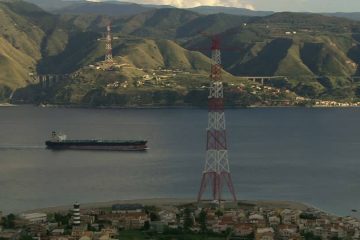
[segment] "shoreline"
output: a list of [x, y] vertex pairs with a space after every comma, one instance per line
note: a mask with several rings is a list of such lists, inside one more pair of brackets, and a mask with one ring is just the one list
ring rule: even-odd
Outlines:
[[[82, 209], [103, 208], [108, 208], [115, 204], [135, 204], [150, 205], [158, 207], [172, 207], [185, 204], [196, 204], [197, 201], [195, 199], [185, 198], [149, 198], [147, 199], [138, 199], [118, 200], [101, 202], [85, 203], [80, 203]], [[317, 208], [304, 203], [294, 201], [274, 200], [237, 200], [238, 204], [243, 205], [252, 205], [258, 207], [283, 208], [295, 209], [300, 210], [314, 209], [325, 212]], [[31, 213], [42, 212], [47, 214], [57, 212], [66, 212], [72, 209], [74, 207], [71, 205], [62, 205], [60, 206], [55, 206], [35, 209], [23, 211], [20, 213]]]
[[19, 105], [15, 105], [10, 103], [0, 103], [0, 107], [14, 107]]
[[[32, 106], [38, 108], [53, 108], [76, 109], [89, 109], [102, 110], [100, 109], [109, 110], [155, 110], [162, 109], [177, 110], [175, 109], [182, 110], [208, 110], [208, 106], [97, 106], [75, 105], [47, 105], [25, 104], [18, 104], [4, 103], [0, 103], [0, 107], [11, 107]], [[248, 106], [225, 106], [225, 110], [239, 110], [262, 109], [283, 109], [281, 108], [290, 109], [304, 109], [302, 108], [309, 109], [355, 109], [360, 108], [360, 106], [322, 106], [318, 105], [306, 106], [298, 106], [294, 105], [290, 106], [273, 106], [253, 105]]]

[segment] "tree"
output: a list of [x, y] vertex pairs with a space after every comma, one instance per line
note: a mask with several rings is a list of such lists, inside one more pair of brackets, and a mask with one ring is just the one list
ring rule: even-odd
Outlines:
[[54, 216], [55, 221], [61, 225], [68, 225], [72, 215], [70, 214], [72, 213], [69, 213], [65, 215], [59, 214], [60, 213], [55, 213]]
[[310, 233], [305, 233], [303, 236], [305, 240], [321, 240], [321, 237], [316, 236], [312, 233], [308, 232]]
[[149, 221], [145, 221], [143, 229], [145, 230], [149, 230], [150, 229], [150, 225]]
[[167, 91], [165, 94], [166, 104], [170, 106], [174, 105], [179, 97], [179, 94], [175, 91]]
[[29, 234], [25, 233], [26, 234], [22, 234], [19, 239], [20, 240], [33, 240], [33, 239]]
[[199, 221], [201, 232], [205, 233], [207, 230], [207, 215], [206, 211], [202, 210], [201, 211], [199, 215]]
[[159, 215], [154, 212], [151, 212], [150, 215], [150, 220], [153, 221], [159, 221], [160, 219], [160, 217], [158, 216]]
[[208, 91], [202, 90], [192, 90], [188, 92], [188, 93], [184, 98], [184, 102], [188, 104], [196, 106], [203, 107], [207, 106], [208, 94], [209, 94]]
[[2, 224], [4, 227], [5, 228], [11, 229], [15, 228], [15, 216], [14, 214], [11, 214], [7, 215], [8, 216], [2, 218]]
[[94, 227], [90, 225], [89, 224], [87, 228], [89, 230], [87, 231], [91, 231], [94, 232], [98, 230]]
[[191, 215], [191, 210], [189, 208], [185, 208], [184, 213], [184, 230], [187, 231], [193, 226], [193, 219]]
[[222, 216], [223, 216], [223, 212], [219, 209], [215, 212], [215, 215], [219, 217]]

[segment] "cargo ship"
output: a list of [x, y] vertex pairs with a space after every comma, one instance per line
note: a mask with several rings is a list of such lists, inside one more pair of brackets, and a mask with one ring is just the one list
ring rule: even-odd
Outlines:
[[97, 150], [120, 151], [147, 151], [147, 140], [102, 140], [98, 139], [86, 140], [67, 140], [67, 136], [63, 134], [59, 134], [56, 132], [52, 132], [51, 139], [45, 142], [48, 149], [59, 150], [65, 150], [69, 149], [76, 150]]

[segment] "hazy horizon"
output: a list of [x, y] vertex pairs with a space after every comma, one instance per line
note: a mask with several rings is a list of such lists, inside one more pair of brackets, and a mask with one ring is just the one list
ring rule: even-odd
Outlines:
[[[251, 10], [268, 11], [282, 11], [305, 12], [360, 12], [360, 0], [347, 0], [347, 3], [345, 5], [342, 1], [336, 0], [197, 0], [193, 1], [185, 0], [119, 0], [117, 1], [128, 2], [143, 4], [169, 5], [181, 8], [189, 8], [201, 6], [216, 6], [231, 7], [246, 8]], [[104, 0], [89, 0], [99, 2]]]

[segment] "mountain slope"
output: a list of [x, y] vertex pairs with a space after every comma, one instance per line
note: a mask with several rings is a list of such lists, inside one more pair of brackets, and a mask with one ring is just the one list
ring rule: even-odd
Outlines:
[[153, 8], [137, 4], [125, 3], [113, 1], [111, 2], [84, 2], [74, 3], [70, 5], [60, 9], [54, 11], [55, 13], [60, 14], [92, 14], [112, 16], [117, 16], [115, 17], [124, 16], [129, 16], [134, 15], [148, 11], [152, 10]]
[[[251, 10], [243, 8], [225, 7], [213, 6], [199, 6], [201, 7], [190, 8], [189, 10], [202, 14], [215, 14], [222, 13], [234, 15], [247, 16], [253, 16], [262, 17], [269, 16], [275, 13], [276, 12], [270, 11], [259, 11]], [[360, 21], [360, 12], [336, 12], [332, 13], [317, 13], [325, 16], [329, 16], [345, 18], [352, 20]]]
[[21, 51], [15, 48], [8, 42], [1, 37], [0, 38], [0, 85], [6, 86], [12, 89], [17, 89], [15, 88], [26, 86], [29, 82], [29, 74], [36, 64], [36, 60], [27, 55]]
[[243, 8], [228, 7], [214, 6], [201, 6], [193, 8], [189, 8], [189, 10], [202, 14], [216, 14], [221, 13], [234, 15], [249, 16], [260, 16], [258, 17], [267, 16], [272, 14], [275, 12], [269, 11], [255, 11]]
[[327, 16], [331, 16], [345, 18], [353, 20], [360, 21], [360, 12], [338, 12], [334, 13], [320, 13]]
[[68, 0], [64, 1], [65, 0], [28, 0], [26, 1], [36, 5], [47, 11], [51, 11], [67, 7], [80, 2], [80, 0], [76, 0], [72, 1]]
[[[302, 95], [315, 98], [330, 97], [352, 99], [359, 85], [350, 78], [360, 72], [360, 22], [315, 14], [293, 13], [278, 13], [263, 17], [248, 17], [224, 14], [203, 15], [186, 10], [173, 8], [161, 8], [127, 17], [112, 17], [93, 14], [67, 15], [55, 15], [47, 13], [34, 5], [15, 0], [8, 2], [0, 1], [0, 42], [1, 56], [0, 75], [1, 93], [5, 87], [14, 89], [29, 84], [29, 73], [36, 72], [40, 74], [79, 74], [83, 77], [78, 85], [65, 85], [82, 96], [95, 88], [106, 88], [115, 82], [117, 78], [132, 86], [131, 91], [144, 91], [134, 85], [163, 71], [174, 71], [174, 75], [165, 75], [164, 79], [172, 79], [160, 86], [167, 89], [171, 86], [178, 92], [184, 93], [188, 87], [203, 87], [207, 84], [202, 79], [208, 79], [210, 50], [211, 40], [199, 32], [218, 33], [222, 46], [223, 65], [226, 71], [239, 77], [256, 76], [278, 76], [268, 84], [293, 90]], [[113, 53], [115, 61], [113, 72], [102, 66], [105, 52], [104, 30], [108, 21], [113, 22]], [[158, 91], [156, 83], [149, 82], [150, 87], [145, 87], [146, 91], [150, 90]], [[76, 96], [59, 88], [57, 93], [63, 93], [67, 96]], [[181, 77], [177, 76], [177, 71], [183, 73]], [[82, 97], [75, 97], [76, 101], [80, 101]], [[226, 78], [233, 77], [225, 73]]]
[[145, 40], [139, 39], [133, 41], [129, 44], [126, 40], [114, 48], [114, 53], [120, 56], [123, 62], [127, 63], [140, 68], [155, 69], [159, 67], [165, 68], [178, 69], [195, 72], [207, 72], [211, 60], [199, 52], [194, 52], [188, 51], [170, 40]]
[[[36, 63], [41, 57], [41, 45], [42, 39], [45, 35], [44, 31], [40, 27], [36, 25], [36, 18], [33, 17], [33, 14], [38, 13], [39, 9], [32, 5], [15, 1], [13, 2], [0, 2], [0, 56], [1, 60], [0, 69], [0, 84], [5, 85], [13, 89], [26, 85], [29, 80], [29, 73], [34, 71], [36, 67]], [[17, 11], [21, 13], [20, 15]]]
[[114, 24], [114, 30], [122, 32], [124, 34], [129, 34], [139, 36], [172, 39], [176, 37], [177, 29], [183, 25], [199, 17], [201, 15], [189, 11], [177, 9], [169, 8], [168, 9], [160, 9], [148, 12], [134, 16], [128, 19], [124, 22], [119, 23], [120, 27]]
[[222, 14], [212, 14], [210, 15], [200, 16], [180, 26], [177, 30], [176, 37], [179, 38], [186, 38], [193, 37], [197, 35], [201, 32], [214, 33], [223, 32], [227, 30], [246, 23], [249, 19], [248, 17], [244, 17], [232, 15]]

